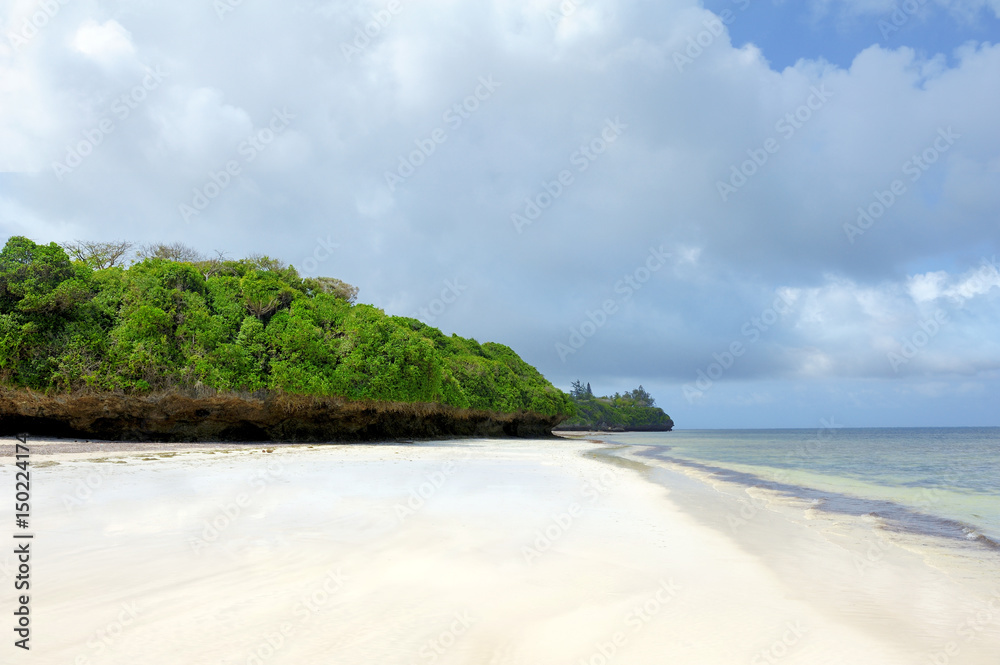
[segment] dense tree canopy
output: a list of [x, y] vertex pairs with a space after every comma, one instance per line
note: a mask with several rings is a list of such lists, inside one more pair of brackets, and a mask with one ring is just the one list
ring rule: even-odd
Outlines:
[[588, 383], [576, 381], [572, 382], [571, 396], [576, 412], [573, 417], [562, 424], [563, 427], [589, 428], [596, 430], [613, 428], [634, 429], [670, 429], [673, 425], [672, 419], [661, 409], [655, 406], [655, 400], [642, 386], [622, 394], [616, 393], [612, 396], [595, 397]]
[[0, 384], [50, 391], [96, 390], [136, 392], [202, 386], [225, 391], [272, 391], [386, 401], [431, 402], [505, 412], [531, 411], [552, 416], [572, 412], [570, 399], [506, 346], [450, 336], [415, 319], [388, 316], [372, 306], [353, 303], [358, 289], [333, 278], [301, 279], [294, 268], [260, 255], [243, 260], [205, 259], [170, 246], [126, 267], [72, 259], [58, 244], [39, 245], [24, 237], [12, 237], [0, 253]]

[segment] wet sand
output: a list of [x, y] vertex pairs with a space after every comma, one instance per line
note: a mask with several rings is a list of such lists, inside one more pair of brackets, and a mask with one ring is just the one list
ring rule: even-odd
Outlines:
[[[893, 542], [882, 546], [861, 573], [855, 555], [871, 545], [845, 525], [804, 524], [779, 504], [762, 508], [735, 531], [725, 519], [738, 499], [693, 478], [627, 460], [608, 460], [606, 446], [582, 440], [549, 439], [365, 445], [101, 444], [32, 441], [32, 661], [38, 663], [226, 663], [577, 663], [939, 663], [995, 664], [1000, 642], [1000, 592], [990, 606], [996, 578], [990, 563], [956, 565], [959, 575]], [[14, 608], [13, 555], [0, 555], [0, 604]], [[0, 474], [0, 488], [14, 496], [13, 461], [7, 451]], [[12, 501], [4, 501], [3, 523], [13, 524]]]

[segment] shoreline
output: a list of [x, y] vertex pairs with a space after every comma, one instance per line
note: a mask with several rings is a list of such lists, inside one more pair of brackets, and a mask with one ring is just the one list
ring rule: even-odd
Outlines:
[[[786, 504], [773, 501], [731, 534], [725, 517], [739, 500], [700, 480], [629, 458], [620, 445], [582, 435], [539, 440], [509, 439], [337, 445], [297, 444], [180, 444], [181, 450], [99, 450], [43, 454], [34, 484], [33, 514], [38, 534], [36, 624], [33, 646], [38, 663], [74, 662], [78, 656], [140, 662], [294, 663], [336, 658], [405, 665], [424, 663], [630, 662], [760, 663], [781, 654], [782, 663], [923, 663], [953, 642], [965, 665], [993, 664], [1000, 641], [1000, 593], [990, 606], [994, 569], [962, 568], [966, 577], [941, 571], [894, 542], [873, 550], [878, 556], [859, 570], [854, 556], [872, 545], [857, 528], [803, 523]], [[124, 604], [138, 615], [106, 642]], [[11, 464], [4, 464], [1, 483], [12, 486]], [[12, 585], [4, 582], [1, 602], [10, 605]], [[971, 642], [955, 631], [974, 630]], [[989, 622], [975, 618], [996, 608]]]
[[632, 455], [648, 460], [654, 465], [659, 464], [683, 474], [716, 485], [728, 484], [746, 491], [764, 492], [780, 501], [809, 502], [811, 509], [829, 514], [853, 517], [878, 516], [879, 527], [887, 531], [905, 532], [933, 539], [942, 539], [957, 544], [980, 545], [991, 550], [1000, 551], [1000, 543], [983, 533], [984, 527], [963, 522], [956, 519], [933, 513], [887, 499], [872, 498], [829, 489], [819, 489], [801, 484], [792, 484], [783, 479], [770, 479], [749, 471], [741, 471], [687, 459], [667, 457], [656, 447], [632, 444], [637, 450]]
[[[678, 507], [756, 556], [798, 592], [819, 600], [828, 614], [842, 616], [864, 631], [891, 621], [897, 628], [904, 624], [910, 639], [926, 645], [925, 652], [932, 658], [956, 656], [966, 644], [966, 655], [981, 638], [991, 646], [980, 645], [974, 653], [1000, 652], [1000, 557], [993, 543], [888, 527], [883, 519], [869, 515], [838, 514], [819, 509], [816, 502], [786, 493], [743, 483], [726, 476], [648, 455], [648, 446], [609, 441], [609, 447], [590, 454], [640, 467], [648, 480], [674, 490], [671, 495]], [[889, 592], [910, 603], [922, 595], [937, 605], [939, 616], [929, 614], [921, 621], [899, 609]], [[825, 551], [826, 568], [811, 570], [803, 564], [817, 550]], [[858, 612], [858, 607], [871, 610], [871, 615]], [[945, 618], [950, 615], [956, 618], [949, 624]], [[790, 555], [787, 549], [802, 550]]]

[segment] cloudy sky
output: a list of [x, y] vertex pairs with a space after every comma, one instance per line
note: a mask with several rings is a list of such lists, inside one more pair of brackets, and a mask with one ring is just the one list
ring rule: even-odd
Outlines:
[[1000, 425], [1000, 263], [1000, 0], [423, 0], [218, 0], [178, 1], [1, 0], [0, 9], [0, 233], [58, 242], [76, 239], [184, 242], [206, 252], [265, 253], [296, 265], [303, 274], [336, 276], [360, 287], [360, 299], [393, 314], [417, 316], [447, 332], [508, 344], [562, 388], [581, 378], [602, 394], [644, 385], [682, 427], [821, 427], [821, 419], [843, 426]]

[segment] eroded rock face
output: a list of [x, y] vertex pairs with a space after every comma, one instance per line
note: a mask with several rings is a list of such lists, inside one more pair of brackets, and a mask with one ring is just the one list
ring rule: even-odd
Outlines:
[[214, 394], [203, 396], [171, 392], [142, 395], [104, 393], [61, 395], [47, 395], [28, 391], [0, 390], [0, 436], [26, 432], [38, 436], [49, 436], [139, 441], [365, 441], [399, 438], [547, 436], [564, 417], [525, 413], [509, 414], [463, 409], [438, 404], [414, 403], [358, 402], [343, 399], [272, 394], [258, 395]]

